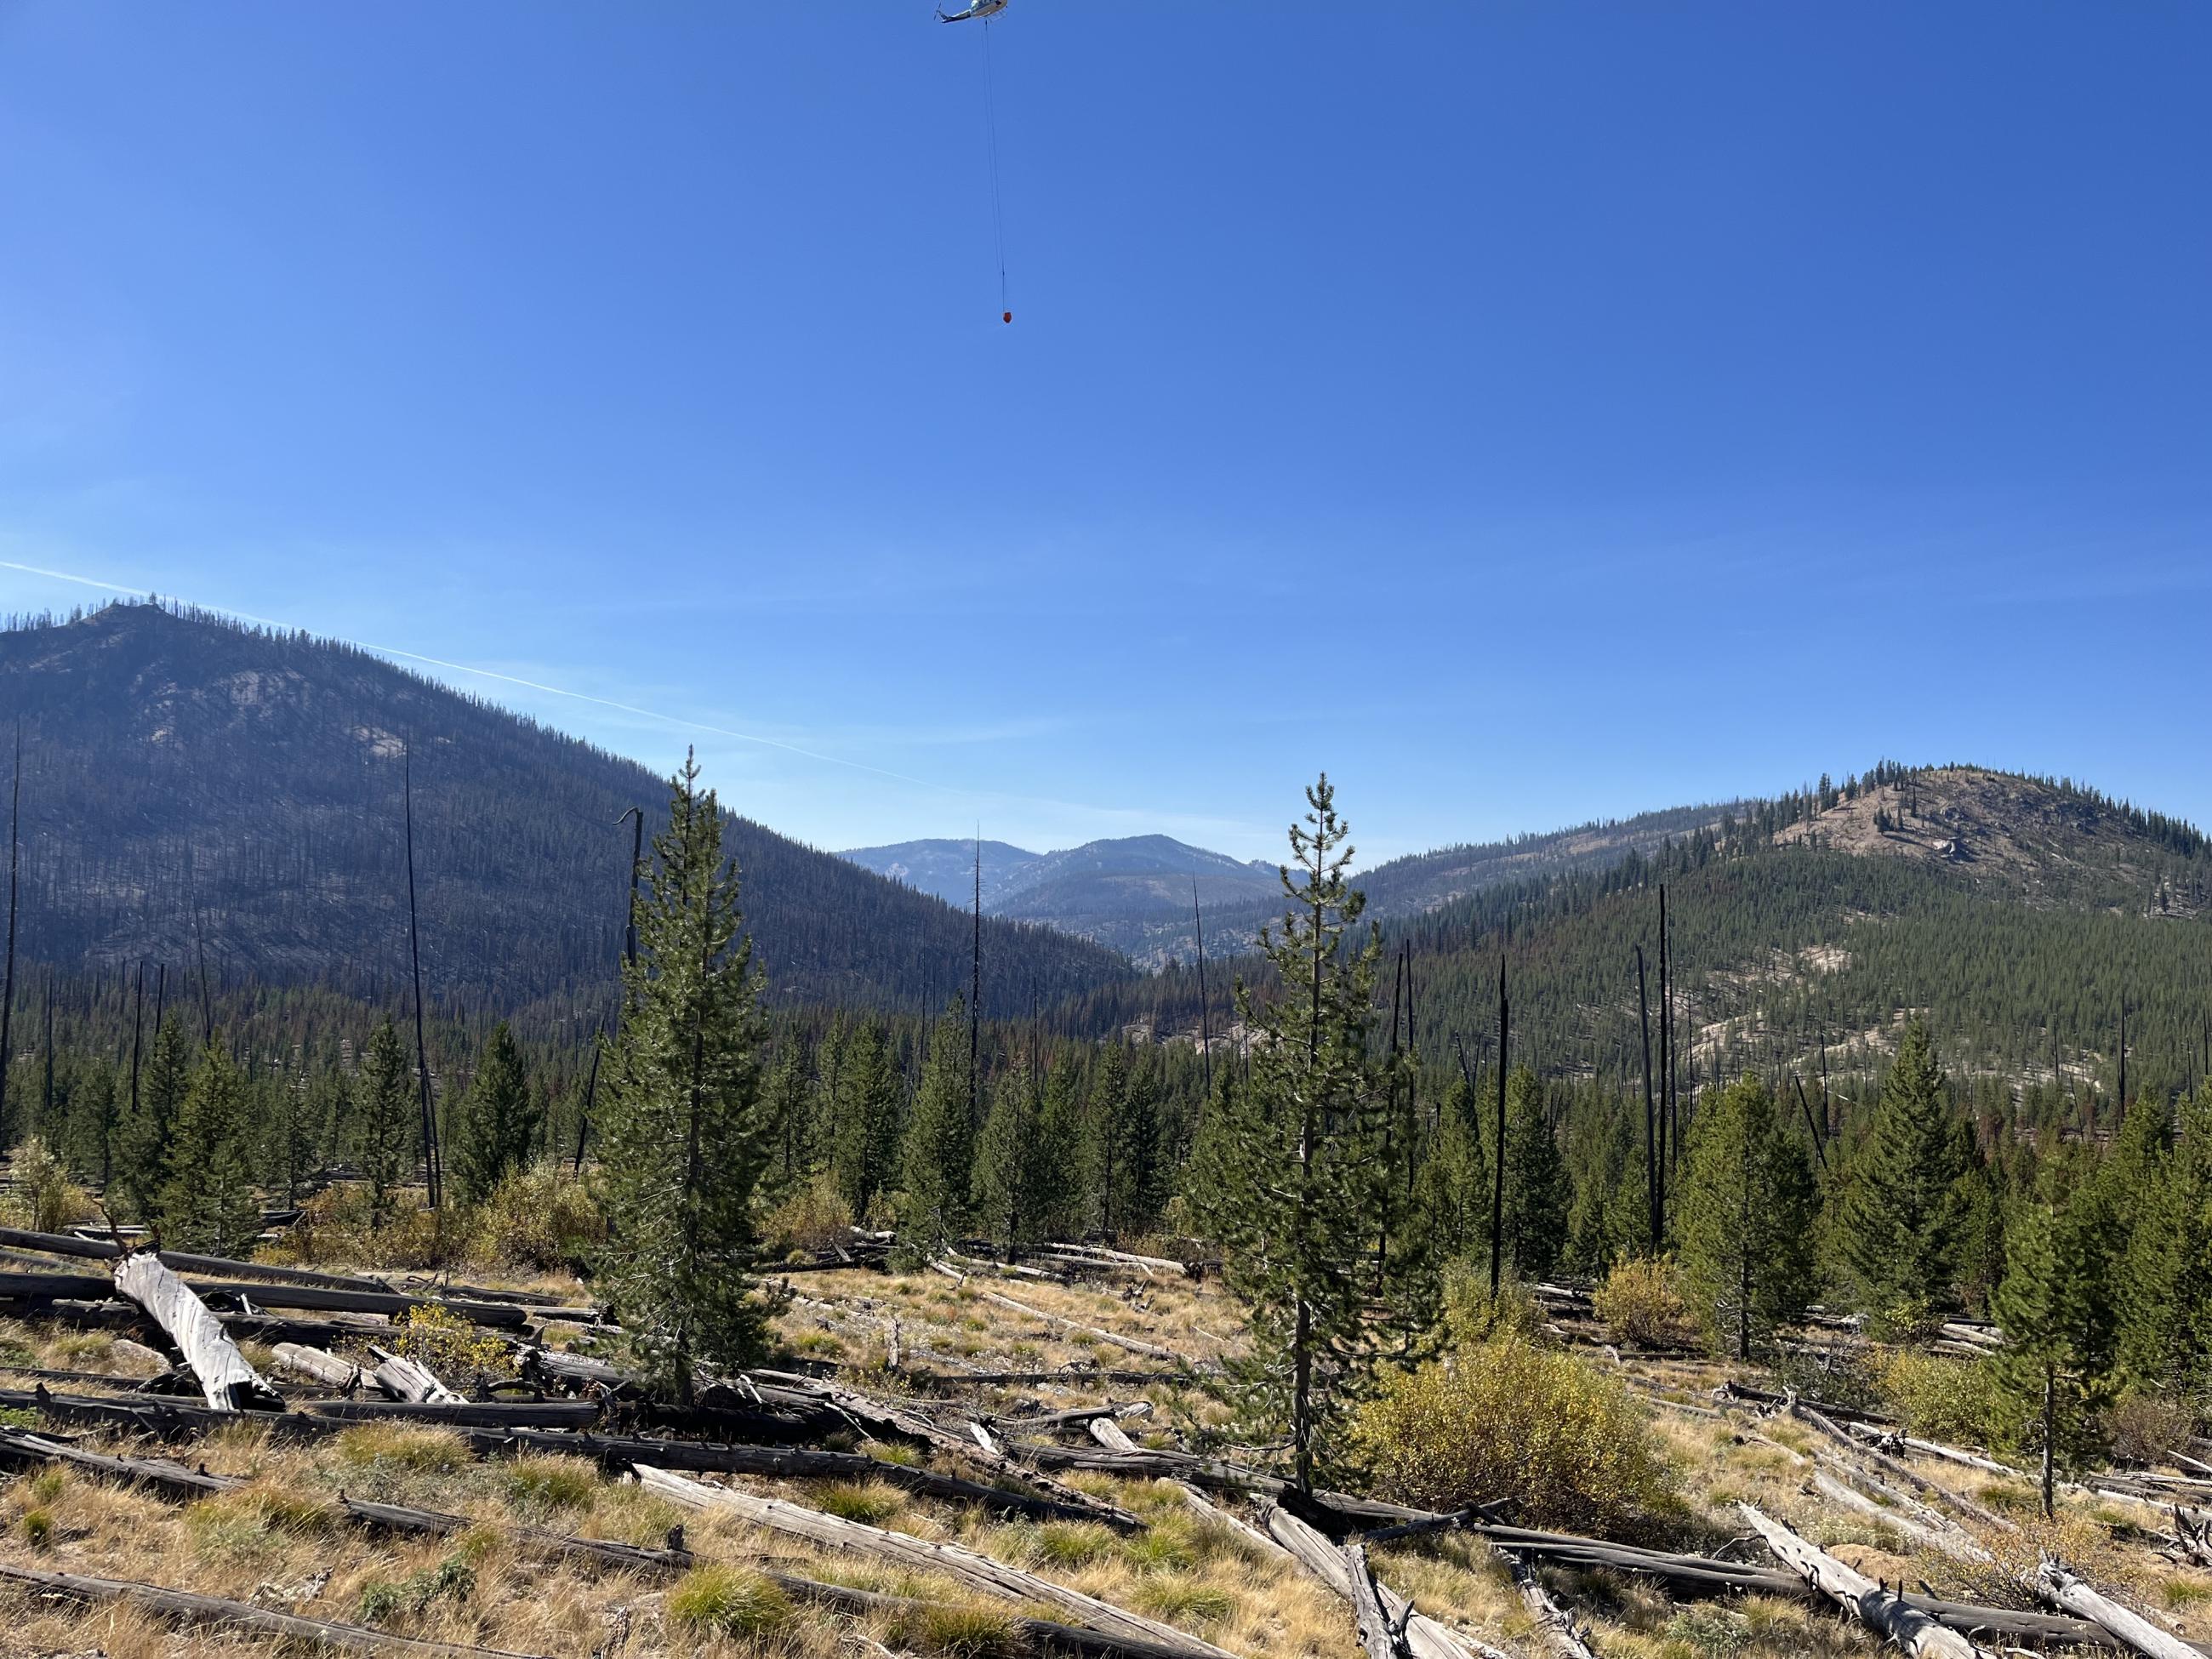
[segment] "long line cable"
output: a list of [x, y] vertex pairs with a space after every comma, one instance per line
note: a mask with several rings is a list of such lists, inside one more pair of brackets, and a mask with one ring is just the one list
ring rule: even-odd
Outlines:
[[994, 88], [990, 41], [990, 19], [983, 19], [986, 93], [987, 128], [993, 198], [994, 238], [1001, 295], [1002, 320], [1011, 322], [1011, 312], [1008, 301], [1004, 231], [995, 119]]

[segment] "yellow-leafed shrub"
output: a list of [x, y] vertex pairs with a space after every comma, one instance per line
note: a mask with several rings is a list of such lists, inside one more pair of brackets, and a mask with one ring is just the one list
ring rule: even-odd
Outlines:
[[1904, 1347], [1876, 1350], [1866, 1366], [1875, 1389], [1887, 1408], [1913, 1434], [1936, 1441], [2005, 1448], [2015, 1438], [2019, 1427], [1986, 1362], [1950, 1358]]
[[1692, 1328], [1689, 1309], [1678, 1287], [1671, 1257], [1625, 1259], [1616, 1262], [1593, 1293], [1593, 1311], [1615, 1343], [1650, 1347], [1674, 1346], [1686, 1342]]
[[518, 1267], [544, 1271], [580, 1271], [606, 1241], [605, 1220], [586, 1183], [563, 1175], [556, 1164], [510, 1172], [477, 1209], [470, 1253], [478, 1264], [492, 1267]]
[[1638, 1411], [1620, 1387], [1571, 1355], [1540, 1348], [1515, 1334], [1459, 1349], [1451, 1358], [1394, 1377], [1358, 1411], [1352, 1427], [1352, 1454], [1370, 1470], [1380, 1497], [1442, 1511], [1505, 1498], [1522, 1522], [1579, 1530], [1594, 1530], [1664, 1502], [1669, 1495], [1668, 1473]]

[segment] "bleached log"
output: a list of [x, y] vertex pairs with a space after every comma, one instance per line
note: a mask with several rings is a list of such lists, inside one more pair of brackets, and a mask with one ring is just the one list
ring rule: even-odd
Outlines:
[[1778, 1559], [1881, 1638], [1894, 1641], [1907, 1656], [1941, 1656], [1942, 1659], [1988, 1659], [1973, 1643], [1815, 1547], [1748, 1503], [1740, 1503], [1737, 1509]]
[[273, 1350], [277, 1365], [283, 1370], [338, 1389], [349, 1390], [358, 1386], [362, 1376], [359, 1368], [324, 1350], [289, 1342], [277, 1344]]
[[[1992, 1559], [1987, 1551], [1938, 1516], [1931, 1520], [1906, 1511], [1896, 1501], [1899, 1496], [1861, 1474], [1839, 1463], [1815, 1471], [1812, 1485], [1825, 1498], [1899, 1533], [1916, 1544], [1961, 1559], [1985, 1565]], [[1863, 1492], [1846, 1483], [1850, 1479], [1863, 1480], [1893, 1500], [1887, 1506], [1874, 1494]]]
[[413, 1359], [372, 1345], [370, 1351], [380, 1361], [372, 1376], [379, 1386], [394, 1399], [410, 1403], [464, 1404], [465, 1397], [445, 1385], [428, 1367]]
[[884, 1530], [780, 1500], [763, 1498], [691, 1480], [649, 1465], [638, 1465], [635, 1472], [640, 1482], [653, 1493], [692, 1507], [725, 1510], [757, 1526], [905, 1566], [944, 1572], [989, 1595], [1054, 1607], [1095, 1629], [1176, 1649], [1193, 1659], [1234, 1659], [1224, 1650], [1194, 1636], [953, 1544], [932, 1541]]
[[[378, 1280], [325, 1273], [312, 1270], [172, 1251], [161, 1252], [162, 1263], [178, 1272], [333, 1289], [379, 1292], [386, 1288]], [[0, 1245], [73, 1258], [113, 1261], [127, 1252], [111, 1241], [0, 1227]]]
[[1565, 1612], [1553, 1601], [1532, 1567], [1519, 1556], [1508, 1553], [1506, 1557], [1522, 1601], [1532, 1617], [1538, 1635], [1560, 1659], [1595, 1659]]
[[1216, 1526], [1231, 1534], [1264, 1559], [1291, 1559], [1291, 1553], [1274, 1539], [1229, 1510], [1214, 1504], [1198, 1487], [1182, 1481], [1172, 1483], [1186, 1505], [1202, 1523]]
[[[1164, 1359], [1188, 1367], [1197, 1362], [1176, 1350], [1093, 1327], [979, 1286], [969, 1286], [977, 1296], [1052, 1325], [1067, 1328], [1121, 1349], [1146, 1357]], [[965, 1285], [965, 1276], [939, 1261], [932, 1265]]]
[[425, 1659], [478, 1659], [495, 1654], [501, 1659], [533, 1659], [496, 1650], [412, 1638], [367, 1627], [318, 1620], [256, 1607], [243, 1602], [135, 1582], [36, 1570], [0, 1562], [0, 1579], [92, 1602], [113, 1601], [129, 1603], [181, 1623], [366, 1653], [391, 1653]]
[[1093, 1438], [1109, 1449], [1126, 1452], [1135, 1452], [1140, 1449], [1133, 1440], [1109, 1417], [1092, 1418], [1088, 1424], [1088, 1430]]
[[1351, 1590], [1355, 1624], [1363, 1649], [1371, 1659], [1413, 1659], [1402, 1620], [1394, 1620], [1385, 1607], [1364, 1545], [1351, 1543], [1342, 1547], [1341, 1552]]
[[[1407, 1647], [1416, 1659], [1510, 1659], [1510, 1656], [1414, 1610], [1407, 1599], [1378, 1581], [1376, 1586], [1386, 1613], [1402, 1626]], [[1312, 1577], [1347, 1602], [1354, 1600], [1356, 1591], [1343, 1553], [1316, 1530], [1279, 1506], [1267, 1516], [1267, 1528], [1286, 1553]]]
[[1892, 1443], [1917, 1452], [1989, 1473], [2019, 1480], [2028, 1478], [2021, 1470], [1978, 1455], [1953, 1447], [1898, 1433], [1867, 1423], [1855, 1422], [1846, 1425], [1852, 1433], [1868, 1440]]
[[116, 1261], [113, 1283], [117, 1291], [143, 1309], [162, 1328], [191, 1366], [210, 1407], [219, 1411], [263, 1410], [282, 1412], [285, 1407], [273, 1388], [257, 1373], [196, 1293], [150, 1250], [129, 1252]]
[[193, 1470], [170, 1460], [116, 1456], [96, 1453], [23, 1430], [0, 1425], [0, 1463], [33, 1467], [58, 1462], [129, 1484], [149, 1486], [168, 1496], [188, 1499], [224, 1492], [244, 1484], [241, 1479]]
[[1795, 1413], [1828, 1438], [1923, 1495], [1931, 1496], [1981, 1524], [2006, 1532], [2017, 1532], [2018, 1525], [1978, 1502], [1930, 1480], [1863, 1438], [1855, 1437], [1825, 1414], [1800, 1405]]
[[2112, 1601], [2048, 1557], [2042, 1561], [2031, 1583], [2037, 1593], [2057, 1607], [2093, 1622], [2111, 1635], [2117, 1643], [2149, 1659], [2204, 1659], [2199, 1650], [2143, 1616]]

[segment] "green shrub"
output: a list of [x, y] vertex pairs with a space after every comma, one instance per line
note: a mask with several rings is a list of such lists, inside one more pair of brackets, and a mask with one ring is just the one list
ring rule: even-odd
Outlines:
[[1648, 1347], [1675, 1346], [1686, 1342], [1692, 1328], [1689, 1309], [1678, 1287], [1672, 1257], [1624, 1259], [1616, 1262], [1593, 1294], [1593, 1311], [1615, 1343]]
[[1504, 1498], [1522, 1522], [1583, 1531], [1595, 1529], [1667, 1501], [1670, 1477], [1640, 1413], [1621, 1387], [1571, 1355], [1538, 1348], [1516, 1334], [1462, 1347], [1450, 1359], [1392, 1376], [1356, 1413], [1350, 1437], [1355, 1458], [1370, 1469], [1381, 1497], [1442, 1511]]
[[45, 1547], [51, 1540], [54, 1525], [51, 1514], [43, 1509], [33, 1509], [24, 1513], [20, 1521], [26, 1541], [34, 1547]]
[[775, 1635], [790, 1627], [793, 1617], [791, 1604], [782, 1590], [763, 1577], [711, 1563], [693, 1568], [667, 1593], [666, 1607], [672, 1620], [696, 1630], [754, 1638]]
[[446, 1558], [434, 1568], [420, 1571], [400, 1581], [373, 1580], [363, 1587], [359, 1604], [361, 1622], [375, 1625], [404, 1612], [418, 1613], [439, 1600], [466, 1600], [476, 1588], [476, 1570], [458, 1554]]
[[2022, 1426], [1998, 1388], [1993, 1373], [1985, 1362], [1950, 1358], [1903, 1347], [1878, 1350], [1867, 1363], [1869, 1373], [1881, 1402], [1914, 1435], [1933, 1440], [2007, 1449], [2015, 1441]]
[[427, 1367], [448, 1386], [464, 1389], [477, 1379], [514, 1374], [506, 1343], [496, 1335], [480, 1332], [471, 1321], [447, 1309], [432, 1304], [413, 1307], [395, 1324], [388, 1346], [392, 1351]]
[[509, 1173], [476, 1210], [471, 1246], [471, 1257], [483, 1267], [580, 1272], [607, 1240], [606, 1221], [586, 1183], [563, 1176], [556, 1164]]

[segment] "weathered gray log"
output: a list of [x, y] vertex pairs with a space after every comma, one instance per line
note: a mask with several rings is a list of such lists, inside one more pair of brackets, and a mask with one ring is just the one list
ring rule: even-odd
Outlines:
[[586, 1400], [520, 1401], [477, 1401], [459, 1400], [409, 1401], [370, 1398], [301, 1401], [299, 1411], [336, 1424], [374, 1420], [410, 1422], [501, 1432], [536, 1430], [583, 1431], [597, 1422], [600, 1409], [596, 1402]]
[[[681, 1542], [681, 1528], [673, 1531], [666, 1548], [647, 1548], [614, 1541], [566, 1535], [526, 1526], [501, 1526], [501, 1534], [531, 1553], [615, 1569], [672, 1577], [690, 1570], [701, 1559]], [[1010, 1636], [1025, 1651], [1040, 1655], [1079, 1654], [1092, 1659], [1185, 1659], [1185, 1649], [1105, 1636], [1099, 1632], [1033, 1619], [1015, 1618], [1009, 1621]], [[853, 1589], [782, 1572], [763, 1571], [761, 1575], [796, 1601], [860, 1617], [890, 1613], [911, 1619], [927, 1612], [931, 1604], [911, 1598]], [[360, 1524], [383, 1530], [445, 1537], [485, 1523], [468, 1517], [356, 1499], [341, 1492], [337, 1501], [349, 1516]]]
[[1185, 1504], [1202, 1523], [1214, 1526], [1231, 1534], [1263, 1559], [1291, 1559], [1291, 1553], [1279, 1541], [1228, 1510], [1214, 1504], [1197, 1486], [1181, 1480], [1173, 1483]]
[[1087, 1424], [1089, 1433], [1100, 1444], [1112, 1450], [1133, 1453], [1141, 1449], [1111, 1417], [1091, 1418]]
[[195, 1498], [229, 1491], [244, 1483], [237, 1478], [193, 1470], [169, 1460], [115, 1456], [93, 1452], [21, 1429], [0, 1426], [0, 1462], [21, 1468], [60, 1463], [127, 1484], [146, 1486], [173, 1498]]
[[1148, 1416], [1152, 1409], [1150, 1401], [1118, 1404], [1103, 1404], [1041, 1413], [1010, 1413], [988, 1414], [986, 1420], [997, 1424], [1002, 1430], [1023, 1431], [1053, 1431], [1066, 1427], [1086, 1427], [1094, 1419], [1103, 1418], [1124, 1419]]
[[410, 1638], [366, 1627], [302, 1617], [225, 1599], [134, 1582], [32, 1569], [0, 1562], [0, 1579], [88, 1602], [124, 1601], [187, 1625], [230, 1630], [356, 1651], [417, 1656], [419, 1659], [479, 1659], [487, 1655], [499, 1655], [501, 1659], [535, 1659], [496, 1650]]
[[[1076, 1320], [1022, 1302], [997, 1291], [971, 1285], [977, 1296], [1049, 1324], [1067, 1328], [1140, 1356], [1165, 1359], [1188, 1367], [1196, 1363], [1191, 1357], [1169, 1347], [1085, 1325]], [[966, 1282], [964, 1276], [946, 1268], [951, 1276]]]
[[322, 1349], [287, 1342], [274, 1346], [275, 1362], [280, 1368], [340, 1389], [349, 1390], [358, 1387], [363, 1375], [356, 1366]]
[[1820, 1550], [1747, 1502], [1738, 1504], [1738, 1510], [1765, 1541], [1777, 1558], [1884, 1639], [1893, 1640], [1907, 1656], [1939, 1655], [1944, 1659], [1987, 1659], [1972, 1642]]
[[114, 1267], [113, 1287], [155, 1321], [189, 1364], [210, 1407], [219, 1411], [252, 1410], [282, 1412], [285, 1406], [275, 1389], [250, 1364], [195, 1292], [151, 1251], [135, 1251], [119, 1257]]
[[757, 1526], [907, 1566], [945, 1572], [989, 1595], [1054, 1607], [1098, 1631], [1168, 1646], [1193, 1659], [1233, 1659], [1224, 1650], [1189, 1634], [952, 1544], [931, 1541], [868, 1526], [798, 1505], [694, 1480], [649, 1465], [639, 1465], [635, 1474], [650, 1492], [693, 1507], [725, 1509]]
[[[1285, 1554], [1320, 1583], [1348, 1602], [1355, 1598], [1356, 1591], [1344, 1554], [1322, 1534], [1284, 1509], [1275, 1508], [1267, 1516], [1267, 1528]], [[1413, 1610], [1410, 1602], [1378, 1580], [1376, 1589], [1386, 1613], [1401, 1625], [1414, 1659], [1510, 1659], [1499, 1651]]]
[[1982, 1504], [1931, 1480], [1863, 1437], [1856, 1437], [1821, 1413], [1800, 1405], [1796, 1414], [1828, 1438], [1924, 1495], [1931, 1496], [1979, 1523], [2002, 1531], [2017, 1532], [2017, 1524]]
[[1114, 1504], [1039, 1475], [989, 1443], [976, 1441], [970, 1425], [951, 1429], [902, 1401], [875, 1396], [824, 1380], [757, 1370], [730, 1379], [730, 1385], [765, 1404], [798, 1403], [828, 1407], [874, 1437], [904, 1441], [950, 1452], [971, 1461], [993, 1474], [1030, 1485], [1067, 1509], [1085, 1511], [1088, 1517], [1127, 1532], [1142, 1528], [1140, 1520]]
[[1355, 1624], [1363, 1649], [1371, 1659], [1413, 1659], [1403, 1623], [1394, 1620], [1386, 1609], [1364, 1545], [1350, 1542], [1340, 1548], [1349, 1586]]
[[428, 1367], [412, 1358], [373, 1345], [369, 1350], [380, 1361], [371, 1375], [378, 1386], [395, 1400], [414, 1403], [461, 1403], [465, 1397], [446, 1386]]
[[1534, 1571], [1519, 1555], [1508, 1553], [1506, 1557], [1522, 1601], [1532, 1617], [1537, 1634], [1560, 1659], [1595, 1659], [1566, 1613], [1554, 1601]]
[[[1954, 1559], [1986, 1564], [1992, 1559], [1988, 1552], [1942, 1518], [1925, 1519], [1904, 1510], [1896, 1493], [1839, 1461], [1815, 1471], [1811, 1480], [1815, 1490], [1826, 1498], [1904, 1535], [1915, 1545], [1950, 1555]], [[1846, 1481], [1863, 1481], [1893, 1501], [1887, 1505], [1873, 1492], [1860, 1491]]]
[[[326, 1288], [380, 1291], [387, 1288], [377, 1280], [327, 1273], [313, 1270], [165, 1250], [160, 1254], [163, 1264], [179, 1273], [217, 1275]], [[0, 1245], [78, 1259], [112, 1261], [125, 1254], [125, 1249], [109, 1241], [0, 1227]]]
[[[1121, 1453], [1101, 1446], [1078, 1447], [1024, 1440], [1014, 1449], [1021, 1460], [1043, 1468], [1074, 1468], [1139, 1479], [1149, 1478], [1187, 1481], [1210, 1490], [1248, 1492], [1279, 1498], [1287, 1483], [1279, 1475], [1182, 1451], [1148, 1449]], [[1364, 1519], [1383, 1523], [1437, 1519], [1434, 1512], [1319, 1489], [1312, 1495], [1318, 1504], [1350, 1519]]]
[[2109, 1634], [2116, 1643], [2148, 1659], [2204, 1659], [2201, 1650], [2130, 1609], [2114, 1601], [2053, 1559], [2044, 1559], [2032, 1581], [2032, 1587], [2050, 1603], [2096, 1625]]

